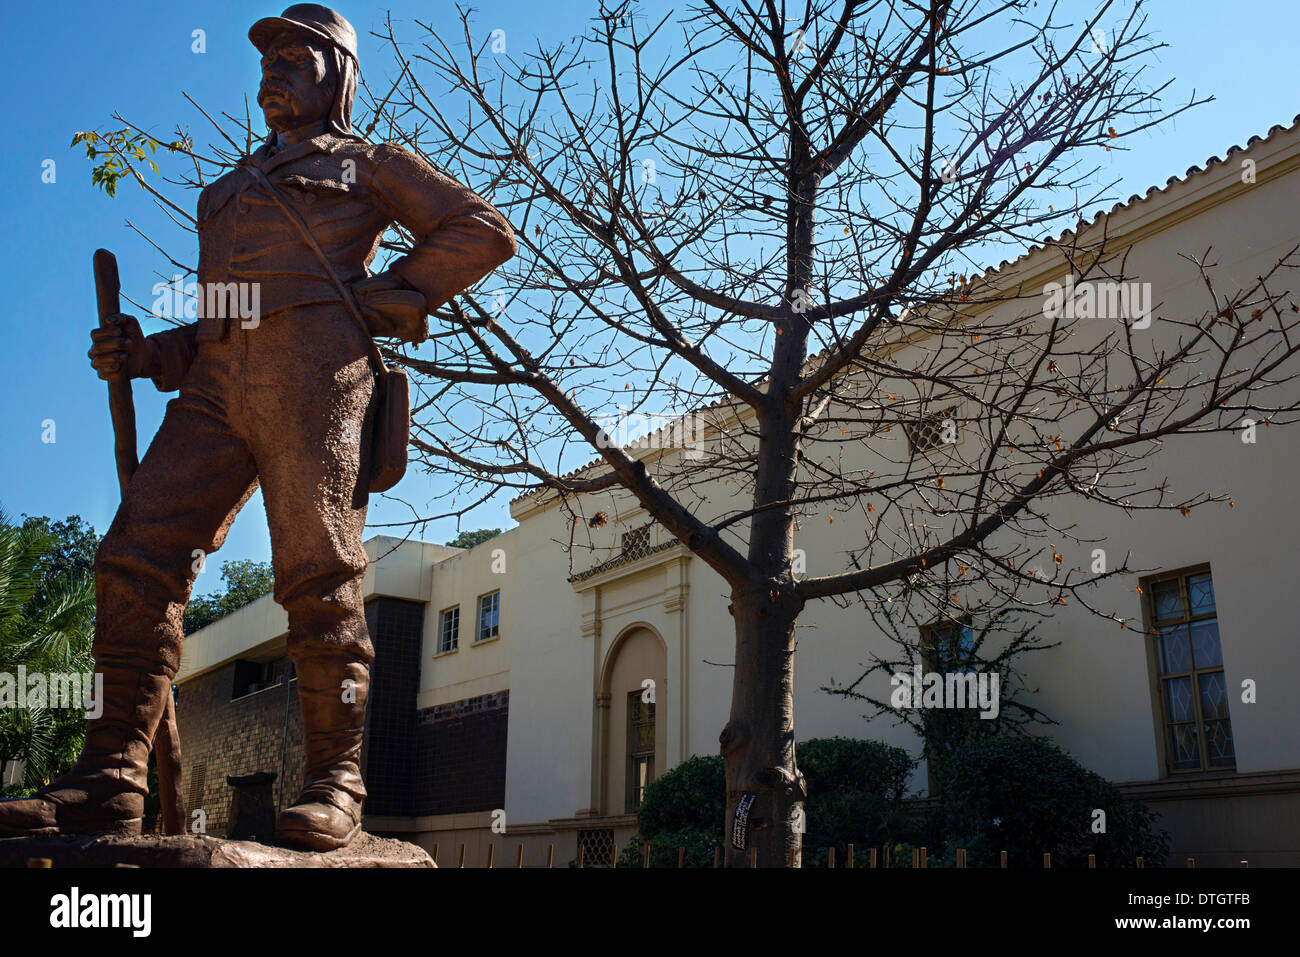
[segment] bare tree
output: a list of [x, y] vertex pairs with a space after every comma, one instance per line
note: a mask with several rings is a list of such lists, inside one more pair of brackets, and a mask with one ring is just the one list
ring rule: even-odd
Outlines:
[[[874, 653], [857, 678], [845, 685], [833, 681], [819, 690], [871, 706], [866, 721], [885, 716], [913, 730], [922, 740], [922, 752], [932, 776], [947, 756], [984, 737], [999, 734], [1028, 734], [1037, 726], [1059, 724], [1028, 699], [1038, 690], [1027, 686], [1024, 669], [1027, 655], [1057, 647], [1061, 642], [1048, 642], [1036, 633], [1049, 614], [1003, 605], [992, 611], [967, 605], [960, 615], [945, 615], [937, 621], [915, 618], [917, 607], [902, 605], [898, 621], [890, 608], [871, 617], [892, 648], [887, 654]], [[994, 706], [981, 715], [972, 706], [931, 710], [900, 706], [900, 695], [911, 701], [921, 691], [913, 677], [924, 673], [943, 679], [959, 688], [965, 679], [996, 674], [998, 681], [989, 697]], [[887, 698], [875, 697], [867, 683], [874, 674], [889, 677], [891, 690]], [[968, 701], [974, 701], [974, 680], [959, 692]]]
[[[601, 547], [605, 512], [589, 513], [598, 493], [627, 497], [724, 580], [736, 629], [731, 715], [719, 738], [726, 762], [729, 839], [728, 866], [783, 866], [798, 859], [804, 782], [795, 759], [793, 702], [796, 623], [808, 601], [912, 608], [917, 621], [956, 613], [976, 589], [981, 609], [1087, 602], [1087, 587], [1128, 567], [1083, 571], [1063, 564], [1064, 544], [1081, 533], [1052, 524], [1050, 502], [1063, 495], [1128, 509], [1190, 509], [1219, 496], [1175, 497], [1144, 455], [1173, 435], [1234, 429], [1245, 415], [1282, 424], [1297, 406], [1285, 389], [1296, 345], [1294, 303], [1283, 287], [1295, 250], [1247, 288], [1217, 289], [1212, 252], [1187, 259], [1205, 279], [1206, 300], [1198, 314], [1161, 314], [1147, 333], [1118, 317], [1067, 307], [982, 265], [1041, 243], [1077, 284], [1127, 282], [1125, 254], [1097, 226], [1050, 239], [1109, 196], [1102, 159], [1200, 100], [1169, 108], [1143, 72], [1155, 49], [1140, 4], [1102, 0], [1089, 18], [1067, 22], [1057, 4], [968, 0], [812, 0], [796, 6], [774, 0], [705, 1], [684, 13], [652, 18], [631, 5], [601, 6], [585, 33], [562, 45], [519, 52], [508, 24], [420, 24], [417, 38], [387, 31], [395, 63], [388, 91], [369, 91], [369, 134], [400, 141], [489, 197], [514, 221], [521, 254], [499, 274], [441, 310], [430, 342], [387, 354], [411, 370], [419, 387], [412, 441], [422, 462], [454, 483], [437, 515], [413, 506], [413, 522], [459, 515], [504, 488], [558, 497], [571, 519], [570, 552]], [[691, 450], [615, 440], [608, 414], [622, 411], [703, 417], [704, 441]], [[831, 573], [801, 576], [795, 530], [842, 515], [865, 529]], [[234, 134], [214, 162], [227, 165], [241, 149]]]

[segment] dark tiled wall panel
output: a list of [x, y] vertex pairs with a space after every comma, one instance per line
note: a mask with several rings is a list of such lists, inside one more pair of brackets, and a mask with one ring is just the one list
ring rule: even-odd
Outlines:
[[416, 731], [417, 746], [414, 776], [417, 816], [491, 810], [504, 807], [508, 713], [508, 691], [447, 704], [419, 712]]
[[416, 698], [419, 688], [424, 604], [390, 598], [379, 598], [367, 603], [367, 620], [375, 650], [367, 725], [365, 776], [368, 795], [366, 812], [375, 815], [409, 816], [415, 812], [410, 769], [414, 740]]

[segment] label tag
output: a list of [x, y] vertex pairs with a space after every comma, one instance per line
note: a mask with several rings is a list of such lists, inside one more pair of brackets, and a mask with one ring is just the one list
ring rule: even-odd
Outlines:
[[756, 798], [756, 794], [752, 792], [743, 792], [737, 804], [733, 821], [732, 845], [735, 849], [744, 850], [746, 846], [746, 832], [749, 812]]

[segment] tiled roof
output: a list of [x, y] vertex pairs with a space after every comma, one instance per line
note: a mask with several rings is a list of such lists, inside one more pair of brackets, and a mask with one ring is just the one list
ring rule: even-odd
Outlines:
[[1279, 134], [1293, 131], [1300, 127], [1300, 114], [1297, 114], [1287, 126], [1276, 124], [1263, 136], [1256, 135], [1248, 139], [1245, 146], [1233, 145], [1226, 150], [1223, 158], [1213, 154], [1201, 166], [1190, 166], [1182, 176], [1170, 176], [1163, 186], [1151, 186], [1142, 194], [1133, 194], [1126, 200], [1116, 203], [1108, 210], [1099, 210], [1090, 221], [1080, 220], [1074, 228], [1065, 230], [1057, 237], [1029, 247], [1024, 253], [1012, 260], [1003, 260], [999, 265], [987, 269], [984, 276], [992, 276], [1009, 267], [1020, 264], [1036, 253], [1061, 243], [1083, 230], [1096, 225], [1106, 218], [1122, 210], [1131, 208], [1160, 194], [1168, 192], [1172, 187], [1185, 184], [1195, 176], [1206, 173], [1216, 166], [1222, 165], [1235, 153], [1245, 152], [1257, 144], [1267, 142]]

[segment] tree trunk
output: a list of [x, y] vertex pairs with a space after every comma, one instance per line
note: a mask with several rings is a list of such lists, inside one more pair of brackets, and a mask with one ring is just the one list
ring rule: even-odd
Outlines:
[[[805, 784], [795, 760], [793, 700], [796, 605], [788, 593], [735, 589], [731, 607], [737, 633], [731, 717], [719, 738], [726, 768], [726, 866], [750, 867], [752, 849], [757, 849], [757, 867], [800, 866]], [[748, 807], [738, 828], [736, 818], [743, 798]]]

